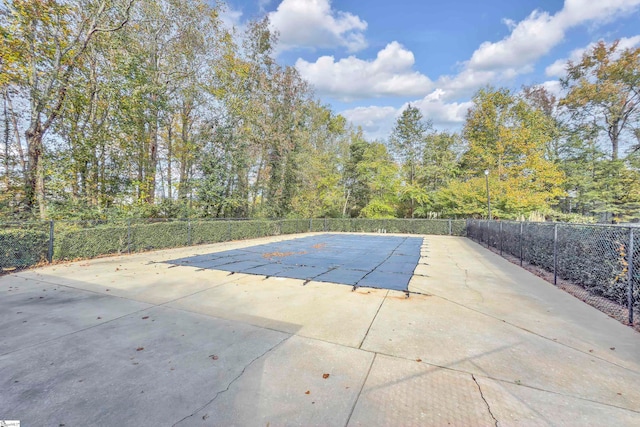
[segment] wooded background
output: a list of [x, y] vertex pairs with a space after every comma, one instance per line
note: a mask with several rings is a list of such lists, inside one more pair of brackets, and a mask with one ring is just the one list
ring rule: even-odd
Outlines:
[[525, 87], [517, 91], [491, 86], [476, 92], [461, 133], [436, 130], [417, 108], [408, 105], [386, 141], [371, 141], [315, 97], [313, 91], [293, 67], [279, 65], [274, 54], [278, 36], [270, 32], [267, 19], [250, 23], [241, 31], [221, 25], [220, 5], [213, 7], [203, 0], [5, 0], [0, 10], [0, 91], [2, 95], [0, 134], [0, 219], [75, 219], [137, 217], [208, 217], [277, 218], [346, 217], [482, 217], [487, 215], [485, 169], [489, 174], [493, 218], [625, 221], [640, 217], [640, 49], [620, 49], [617, 44], [596, 43], [577, 63], [569, 62], [560, 100], [541, 86]]

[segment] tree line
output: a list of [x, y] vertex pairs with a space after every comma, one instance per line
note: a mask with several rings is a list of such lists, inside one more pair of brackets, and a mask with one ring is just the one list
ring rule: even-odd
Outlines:
[[280, 65], [276, 59], [277, 38], [266, 19], [250, 22], [240, 30], [225, 27], [220, 19], [223, 5], [200, 0], [5, 0], [0, 11], [0, 88], [1, 94], [0, 219], [95, 218], [126, 216], [163, 217], [485, 217], [488, 180], [494, 218], [528, 218], [533, 215], [556, 219], [600, 218], [626, 220], [640, 215], [640, 49], [625, 49], [601, 42], [586, 51], [580, 61], [569, 62], [562, 83], [565, 95], [559, 100], [541, 86], [526, 87], [518, 92], [487, 86], [476, 93], [461, 132], [437, 131], [416, 107], [410, 105], [400, 114], [387, 141], [371, 141], [320, 101], [294, 67]]

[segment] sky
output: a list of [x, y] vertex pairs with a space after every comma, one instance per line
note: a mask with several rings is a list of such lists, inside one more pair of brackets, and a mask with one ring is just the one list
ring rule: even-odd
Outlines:
[[567, 59], [578, 60], [586, 49], [601, 40], [609, 43], [619, 39], [621, 47], [640, 47], [640, 0], [366, 0], [228, 0], [225, 20], [240, 27], [249, 20], [269, 16], [271, 28], [279, 32], [279, 42], [276, 54], [281, 64], [295, 66], [314, 89], [317, 97], [356, 126], [361, 126], [369, 139], [387, 139], [397, 118], [409, 103], [418, 108], [437, 130], [458, 131], [462, 127], [474, 93], [488, 85], [520, 90], [523, 85], [543, 85], [553, 93], [561, 95], [559, 80], [564, 74]]

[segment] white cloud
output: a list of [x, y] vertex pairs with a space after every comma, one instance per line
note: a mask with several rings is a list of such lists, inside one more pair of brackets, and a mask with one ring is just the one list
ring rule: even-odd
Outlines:
[[466, 118], [468, 110], [473, 106], [473, 102], [469, 101], [465, 102], [452, 102], [448, 103], [443, 101], [440, 97], [434, 97], [430, 95], [419, 101], [411, 102], [412, 106], [417, 107], [422, 113], [425, 118], [431, 120], [435, 128], [441, 130], [441, 129], [458, 130]]
[[477, 89], [488, 84], [496, 80], [499, 74], [497, 71], [483, 70], [475, 70], [468, 68], [453, 76], [442, 76], [437, 80], [436, 85], [441, 92], [439, 96], [444, 99], [454, 99], [462, 97], [468, 97], [474, 93]]
[[[593, 42], [583, 48], [576, 49], [571, 52], [567, 58], [560, 58], [546, 68], [544, 73], [549, 77], [564, 77], [566, 72], [567, 63], [568, 61], [577, 62], [581, 60], [583, 54], [594, 47], [597, 43]], [[637, 36], [619, 39], [617, 51], [621, 51], [630, 48], [634, 48], [640, 44], [640, 35]]]
[[[365, 137], [371, 140], [386, 140], [389, 136], [399, 115], [408, 106], [408, 102], [399, 108], [373, 106], [356, 108], [344, 111], [340, 113], [355, 126], [359, 126], [363, 129]], [[421, 100], [411, 102], [411, 105], [418, 108], [426, 119], [431, 120], [436, 130], [443, 130], [458, 131], [464, 122], [468, 109], [472, 107], [473, 102], [449, 103], [445, 102], [437, 96], [437, 91], [435, 95], [431, 95]]]
[[632, 11], [640, 5], [640, 0], [608, 0], [604, 1], [584, 0], [566, 0], [563, 9], [555, 15], [565, 28], [569, 28], [583, 23], [587, 21], [592, 21], [607, 22], [622, 14]]
[[424, 96], [432, 87], [432, 83], [428, 77], [414, 70], [415, 59], [413, 53], [396, 42], [392, 42], [379, 52], [374, 60], [369, 61], [360, 59], [352, 56], [336, 61], [333, 56], [322, 56], [312, 63], [299, 58], [296, 63], [296, 67], [302, 76], [314, 86], [319, 93], [332, 96], [345, 101], [361, 98], [391, 96]]
[[360, 126], [363, 130], [366, 138], [373, 139], [383, 139], [387, 138], [395, 120], [398, 112], [397, 108], [391, 107], [370, 106], [368, 107], [359, 107], [339, 113], [356, 126]]
[[619, 14], [627, 12], [636, 8], [640, 5], [640, 0], [610, 0], [604, 1], [582, 0], [566, 0], [563, 9], [551, 16], [546, 12], [535, 10], [528, 17], [516, 24], [510, 20], [504, 21], [512, 30], [508, 36], [497, 42], [484, 42], [473, 54], [466, 66], [475, 70], [516, 69], [525, 68], [547, 53], [564, 39], [566, 31], [575, 26], [591, 21], [606, 21]]
[[[396, 42], [390, 44], [378, 54], [374, 60], [364, 60], [353, 56], [337, 60], [332, 56], [321, 57], [316, 62], [309, 62], [299, 59], [296, 65], [301, 74], [315, 86], [319, 92], [344, 100], [360, 98], [390, 96], [410, 96], [423, 97], [410, 103], [419, 108], [425, 117], [432, 120], [437, 129], [459, 130], [472, 103], [466, 100], [479, 88], [495, 82], [504, 82], [521, 74], [532, 72], [536, 63], [564, 40], [567, 32], [577, 26], [587, 24], [600, 24], [637, 10], [640, 0], [565, 0], [563, 9], [554, 14], [537, 10], [519, 22], [508, 19], [502, 20], [511, 33], [500, 41], [482, 43], [467, 61], [460, 64], [460, 71], [456, 74], [440, 76], [435, 82], [414, 69], [415, 59], [412, 52]], [[341, 113], [354, 124], [361, 126], [369, 138], [387, 138], [398, 116], [406, 105], [400, 108], [372, 106], [355, 108]], [[547, 67], [547, 75], [553, 78], [561, 74], [565, 60], [561, 60]], [[553, 94], [560, 95], [562, 88], [557, 80], [550, 80], [541, 84]], [[621, 47], [630, 47], [640, 44], [640, 36], [621, 40]], [[585, 49], [571, 52], [571, 57], [579, 57]], [[329, 1], [317, 1], [321, 4], [329, 6]]]
[[270, 5], [272, 1], [273, 0], [258, 0], [258, 8], [261, 13], [263, 13], [266, 11], [266, 7]]
[[332, 9], [330, 0], [283, 0], [275, 11], [268, 14], [272, 28], [280, 33], [278, 49], [285, 50], [297, 47], [316, 48], [346, 47], [349, 52], [356, 52], [368, 46], [363, 33], [367, 27], [367, 23], [357, 16], [350, 13]]
[[[588, 22], [606, 22], [621, 14], [636, 10], [640, 4], [640, 0], [612, 0], [604, 1], [582, 0], [565, 0], [564, 8], [552, 16], [546, 12], [536, 10], [523, 20], [517, 23], [508, 19], [502, 20], [511, 30], [509, 35], [497, 42], [483, 42], [465, 63], [462, 71], [454, 76], [442, 76], [436, 85], [446, 90], [445, 98], [452, 99], [468, 95], [470, 90], [474, 90], [496, 80], [506, 80], [521, 74], [531, 72], [536, 61], [551, 51], [556, 46], [563, 41], [567, 30]], [[548, 75], [557, 75], [561, 70], [561, 63], [554, 64], [548, 68]]]
[[565, 92], [559, 80], [550, 80], [534, 86], [542, 87], [543, 88], [557, 99], [559, 99], [565, 95]]
[[484, 42], [473, 54], [467, 64], [468, 68], [475, 70], [499, 70], [507, 68], [521, 68], [533, 62], [546, 53], [564, 38], [564, 30], [560, 23], [546, 12], [534, 11], [527, 18], [515, 25], [509, 36], [498, 42]]
[[222, 25], [226, 28], [230, 30], [234, 28], [238, 29], [242, 27], [241, 19], [243, 15], [242, 11], [233, 9], [228, 6], [226, 6], [220, 14], [220, 20], [222, 21]]

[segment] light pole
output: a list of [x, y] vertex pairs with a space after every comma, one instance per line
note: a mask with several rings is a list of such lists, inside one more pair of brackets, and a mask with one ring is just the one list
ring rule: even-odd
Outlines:
[[490, 203], [489, 180], [488, 182], [489, 171], [488, 169], [484, 171], [484, 172], [486, 180], [487, 196], [488, 220], [492, 220], [491, 210]]

